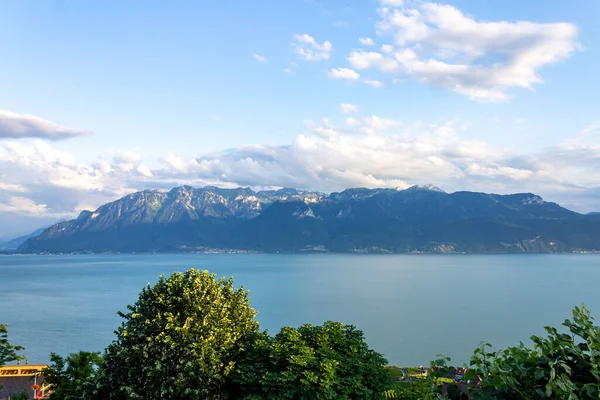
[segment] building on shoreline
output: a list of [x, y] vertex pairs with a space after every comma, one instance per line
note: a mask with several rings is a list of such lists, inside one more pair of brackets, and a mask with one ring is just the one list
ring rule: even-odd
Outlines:
[[30, 394], [30, 399], [47, 399], [50, 393], [48, 384], [44, 384], [43, 371], [49, 367], [44, 364], [27, 365], [7, 365], [0, 367], [0, 383], [3, 387], [0, 390], [0, 400], [8, 400], [11, 396], [25, 391]]

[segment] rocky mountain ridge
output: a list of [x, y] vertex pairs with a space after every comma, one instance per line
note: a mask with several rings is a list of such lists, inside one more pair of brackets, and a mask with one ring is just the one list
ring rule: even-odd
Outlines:
[[383, 188], [379, 189], [354, 188], [329, 194], [289, 189], [254, 191], [248, 188], [224, 189], [215, 187], [193, 188], [185, 185], [166, 192], [151, 190], [134, 193], [90, 211], [83, 212], [75, 219], [54, 225], [18, 247], [21, 252], [140, 251], [186, 251], [206, 249], [231, 249], [272, 252], [321, 251], [348, 252], [551, 252], [600, 250], [600, 218], [571, 211], [531, 193], [501, 195], [471, 192], [446, 193], [430, 184], [402, 189]]

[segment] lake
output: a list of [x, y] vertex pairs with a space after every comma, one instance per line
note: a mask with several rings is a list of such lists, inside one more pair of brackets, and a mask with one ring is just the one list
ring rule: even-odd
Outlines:
[[234, 276], [236, 285], [244, 285], [250, 292], [252, 306], [259, 311], [258, 319], [263, 327], [273, 333], [286, 325], [297, 326], [303, 323], [320, 324], [329, 319], [355, 325], [364, 332], [370, 347], [384, 354], [392, 365], [425, 365], [439, 353], [446, 353], [459, 363], [466, 361], [480, 341], [489, 341], [497, 348], [527, 342], [532, 334], [542, 334], [544, 324], [557, 326], [566, 318], [570, 318], [572, 307], [584, 302], [596, 317], [600, 316], [600, 255], [355, 255], [333, 254], [204, 254], [161, 255], [71, 255], [49, 256], [0, 256], [0, 323], [9, 323], [9, 338], [12, 343], [22, 345], [31, 363], [47, 362], [51, 351], [64, 355], [81, 350], [100, 351], [111, 342], [120, 320], [116, 313], [134, 301], [145, 283], [154, 283], [160, 275], [193, 268], [206, 269], [221, 276]]

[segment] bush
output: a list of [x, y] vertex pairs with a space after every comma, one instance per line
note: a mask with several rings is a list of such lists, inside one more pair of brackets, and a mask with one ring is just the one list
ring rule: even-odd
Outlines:
[[[600, 327], [594, 325], [589, 311], [584, 306], [573, 308], [573, 321], [567, 320], [562, 324], [570, 333], [562, 333], [552, 327], [545, 327], [548, 337], [532, 336], [533, 349], [528, 348], [522, 343], [518, 346], [495, 352], [490, 350], [491, 344], [483, 343], [474, 353], [471, 359], [471, 368], [464, 377], [465, 380], [482, 380], [478, 385], [471, 385], [468, 390], [470, 397], [477, 400], [494, 399], [543, 399], [547, 398], [560, 399], [600, 399]], [[454, 391], [455, 395], [449, 398], [459, 398], [460, 392]]]

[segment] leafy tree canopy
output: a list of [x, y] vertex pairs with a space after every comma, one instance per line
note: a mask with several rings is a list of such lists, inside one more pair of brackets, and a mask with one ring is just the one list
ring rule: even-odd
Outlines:
[[390, 376], [384, 367], [387, 362], [383, 356], [370, 349], [364, 339], [363, 333], [352, 326], [334, 322], [327, 322], [322, 326], [304, 325], [298, 328], [284, 327], [275, 337], [269, 337], [266, 333], [256, 334], [252, 340], [252, 346], [247, 346], [242, 360], [238, 365], [234, 379], [239, 386], [236, 398], [247, 399], [377, 399], [382, 397], [384, 391], [390, 387]]
[[109, 398], [118, 399], [218, 399], [226, 397], [226, 381], [235, 364], [234, 356], [242, 341], [250, 333], [258, 331], [258, 324], [254, 319], [256, 312], [249, 305], [248, 292], [241, 288], [234, 288], [232, 279], [217, 279], [215, 274], [192, 269], [184, 273], [176, 273], [166, 279], [163, 275], [155, 285], [144, 288], [135, 304], [128, 306], [128, 312], [119, 314], [124, 320], [120, 328], [116, 331], [117, 339], [106, 349], [98, 392]]
[[46, 383], [53, 385], [53, 392], [50, 397], [51, 400], [81, 400], [88, 399], [95, 386], [99, 368], [102, 362], [102, 358], [99, 353], [93, 352], [80, 351], [80, 352], [70, 354], [65, 358], [51, 352], [51, 360], [52, 364], [44, 372], [44, 379]]

